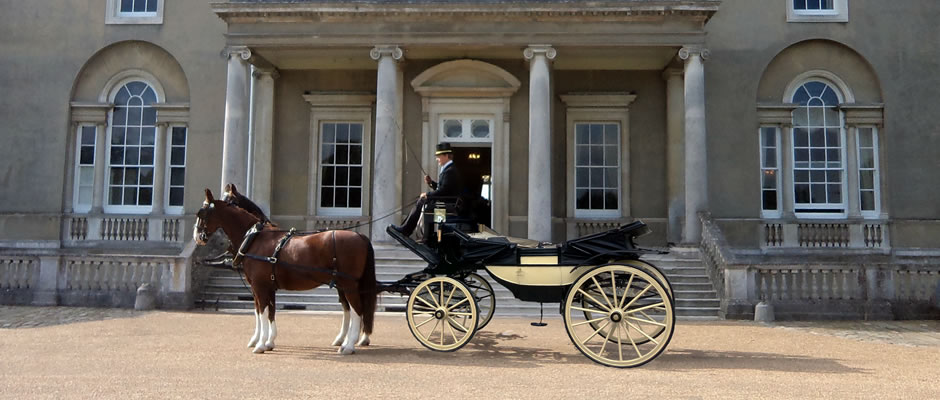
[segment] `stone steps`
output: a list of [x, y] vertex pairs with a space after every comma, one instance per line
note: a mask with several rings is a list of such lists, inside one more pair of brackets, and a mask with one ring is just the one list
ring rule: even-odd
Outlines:
[[[675, 293], [677, 316], [681, 319], [718, 319], [719, 299], [699, 260], [690, 256], [654, 255], [643, 259], [660, 268], [669, 280]], [[213, 270], [203, 292], [197, 296], [196, 307], [208, 309], [251, 309], [253, 305], [252, 297], [245, 281], [235, 272], [223, 270]], [[426, 267], [426, 263], [407, 249], [389, 246], [376, 246], [376, 267], [377, 279], [381, 282], [394, 282], [410, 273], [420, 271]], [[315, 289], [306, 291], [277, 291], [277, 309], [332, 311], [340, 311], [341, 307], [337, 299], [336, 291], [326, 286], [322, 286]], [[515, 298], [509, 290], [496, 283], [484, 271], [479, 272], [489, 281], [495, 290], [496, 316], [525, 316], [538, 318], [540, 311], [539, 303], [521, 301]], [[379, 311], [402, 311], [408, 299], [397, 294], [382, 293], [379, 300]], [[546, 302], [544, 309], [545, 316], [557, 316], [559, 304]]]

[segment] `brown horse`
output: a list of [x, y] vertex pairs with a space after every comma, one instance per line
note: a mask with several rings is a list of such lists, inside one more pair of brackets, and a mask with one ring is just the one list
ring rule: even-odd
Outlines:
[[[256, 331], [249, 344], [257, 354], [273, 349], [277, 332], [275, 322], [275, 293], [277, 289], [294, 290], [309, 290], [326, 283], [335, 282], [344, 309], [352, 308], [355, 313], [350, 317], [344, 317], [344, 325], [333, 344], [341, 346], [339, 352], [343, 354], [353, 354], [356, 345], [367, 345], [372, 332], [377, 295], [374, 253], [371, 243], [365, 236], [351, 231], [328, 231], [315, 234], [294, 236], [283, 245], [274, 263], [257, 259], [272, 256], [285, 233], [266, 223], [242, 251], [246, 255], [242, 261], [245, 274], [255, 297]], [[206, 198], [202, 208], [198, 210], [193, 239], [200, 245], [206, 244], [208, 237], [221, 228], [233, 243], [242, 243], [251, 228], [259, 224], [261, 220], [245, 210], [220, 200], [215, 200], [210, 190], [206, 189]]]

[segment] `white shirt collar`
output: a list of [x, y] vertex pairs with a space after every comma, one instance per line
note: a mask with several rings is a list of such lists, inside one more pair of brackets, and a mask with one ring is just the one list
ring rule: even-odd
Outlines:
[[453, 163], [453, 160], [449, 160], [441, 169], [442, 172], [444, 170]]

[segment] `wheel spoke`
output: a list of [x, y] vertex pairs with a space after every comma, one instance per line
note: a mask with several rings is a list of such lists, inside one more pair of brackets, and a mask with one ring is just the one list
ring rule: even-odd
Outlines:
[[631, 300], [628, 304], [624, 305], [621, 309], [627, 309], [645, 293], [652, 287], [652, 284], [648, 284], [644, 289]]
[[447, 314], [451, 315], [464, 316], [469, 317], [473, 315], [472, 313], [456, 312], [450, 312]]
[[609, 319], [608, 321], [605, 322], [605, 324], [599, 327], [589, 336], [581, 342], [582, 345], [586, 345], [584, 344], [595, 336], [603, 329], [607, 327], [610, 323]]
[[621, 337], [620, 330], [621, 332], [621, 323], [620, 325], [619, 323], [615, 325], [615, 329], [616, 329], [618, 333], [616, 337], [617, 337], [618, 352], [619, 360], [623, 362], [623, 357]]
[[602, 356], [611, 335], [614, 331], [616, 328], [616, 324], [612, 327], [613, 328], [608, 330], [607, 334], [599, 351], [597, 354], [600, 356]]
[[597, 309], [591, 309], [574, 306], [572, 306], [571, 309], [585, 312], [601, 314], [606, 314], [607, 312]]
[[454, 327], [453, 327], [454, 325], [450, 323], [448, 323], [448, 325], [450, 328], [450, 333], [454, 341], [454, 343], [457, 343], [459, 341], [456, 335]]
[[626, 310], [623, 312], [627, 313], [630, 313], [641, 312], [648, 309], [659, 307], [664, 305], [664, 302], [660, 302], [658, 303], [652, 304], [641, 307], [631, 310]]
[[620, 301], [619, 300], [618, 308], [623, 308], [623, 304], [626, 299], [630, 289], [632, 287], [632, 283], [635, 276], [635, 274], [631, 274], [631, 275], [626, 286], [625, 285], [624, 294]]
[[467, 333], [468, 331], [468, 329], [462, 324], [456, 324], [454, 327], [461, 331], [463, 333]]
[[578, 291], [597, 305], [599, 306], [607, 312], [609, 313], [610, 309], [606, 307], [601, 303], [589, 294], [583, 290], [579, 288]]
[[438, 324], [439, 324], [440, 320], [435, 318], [436, 321], [433, 327], [432, 328], [424, 338], [425, 340], [429, 342], [431, 337], [436, 329]]
[[422, 326], [431, 321], [437, 319], [433, 316], [431, 316], [431, 317], [424, 321], [416, 325], [415, 324], [415, 328], [418, 328]]
[[607, 316], [603, 316], [598, 318], [590, 320], [580, 322], [571, 324], [572, 327], [576, 326], [580, 326], [580, 325], [593, 323], [602, 320], [607, 319]]
[[658, 345], [660, 343], [643, 331], [643, 330], [627, 321], [624, 321], [624, 323], [638, 331], [650, 341]]
[[616, 283], [615, 274], [612, 270], [610, 273], [611, 277], [612, 289], [612, 296], [615, 303], [618, 303], [617, 305], [619, 306], [619, 304], [617, 297], [617, 290]]
[[430, 303], [421, 297], [419, 296], [415, 296], [415, 298], [425, 304], [432, 309], [436, 309], [436, 306]]
[[605, 292], [601, 286], [597, 281], [595, 276], [591, 276], [591, 279], [596, 286], [597, 288], [598, 286], [599, 291], [602, 295], [609, 309], [613, 308], [613, 306], [610, 301]]
[[430, 296], [431, 301], [432, 301], [436, 304], [430, 306], [433, 308], [437, 308], [441, 305], [437, 302], [435, 294], [430, 290], [430, 285], [427, 286], [425, 286], [425, 290], [427, 291]]
[[444, 280], [440, 281], [440, 292], [439, 290], [440, 297], [440, 301], [439, 305], [441, 305], [445, 304], [443, 300], [444, 292]]
[[457, 287], [458, 286], [454, 285], [449, 295], [448, 296], [447, 301], [442, 303], [443, 304], [449, 304], [453, 296], [457, 289]]
[[459, 305], [469, 300], [469, 298], [464, 298], [464, 299], [458, 302], [447, 308], [447, 311], [453, 310], [455, 308]]
[[667, 325], [666, 324], [658, 322], [654, 320], [650, 319], [646, 319], [638, 318], [631, 316], [625, 316], [625, 318], [639, 322], [665, 327]]
[[636, 352], [638, 357], [642, 357], [642, 354], [639, 349], [632, 337], [629, 333], [629, 329], [624, 328], [625, 332], [625, 336], [629, 339], [632, 346]]

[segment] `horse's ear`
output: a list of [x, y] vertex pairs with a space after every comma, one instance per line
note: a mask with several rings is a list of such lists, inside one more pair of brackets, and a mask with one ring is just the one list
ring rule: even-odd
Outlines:
[[207, 202], [211, 202], [214, 201], [214, 198], [210, 189], [206, 188], [205, 190], [206, 200]]
[[233, 195], [237, 195], [239, 194], [236, 186], [234, 183], [230, 183], [229, 186], [229, 192], [233, 194]]

